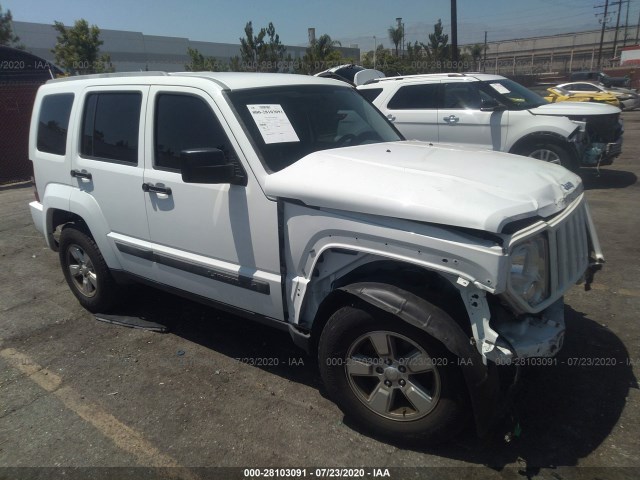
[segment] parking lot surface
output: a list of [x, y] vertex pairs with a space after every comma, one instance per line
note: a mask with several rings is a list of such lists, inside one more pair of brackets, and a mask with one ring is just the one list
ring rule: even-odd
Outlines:
[[[56, 257], [33, 226], [27, 204], [34, 198], [31, 187], [0, 189], [0, 467], [0, 478], [45, 477], [63, 471], [84, 477], [165, 476], [181, 478], [246, 478], [244, 468], [277, 467], [307, 467], [306, 476], [324, 476], [315, 467], [363, 467], [366, 478], [373, 478], [375, 468], [389, 468], [390, 478], [457, 478], [626, 479], [640, 476], [640, 394], [636, 377], [640, 364], [640, 185], [640, 112], [625, 112], [625, 151], [611, 167], [582, 172], [588, 197], [607, 262], [589, 293], [576, 285], [566, 298], [567, 336], [555, 365], [526, 367], [513, 416], [521, 430], [505, 442], [506, 427], [498, 427], [490, 438], [478, 439], [470, 429], [448, 445], [437, 448], [409, 449], [385, 443], [359, 433], [324, 394], [314, 360], [293, 346], [288, 335], [167, 294], [140, 287], [131, 288], [130, 299], [120, 313], [140, 316], [169, 326], [169, 334], [156, 333], [99, 322], [78, 304], [65, 282]], [[229, 471], [202, 467], [242, 467]]]

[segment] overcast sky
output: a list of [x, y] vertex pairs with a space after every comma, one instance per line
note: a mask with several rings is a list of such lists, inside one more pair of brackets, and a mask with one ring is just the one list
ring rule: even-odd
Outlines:
[[[83, 18], [103, 29], [139, 31], [145, 34], [182, 37], [201, 41], [237, 43], [247, 21], [252, 20], [254, 27], [264, 27], [272, 20], [283, 43], [291, 45], [305, 45], [307, 41], [307, 28], [315, 27], [317, 36], [326, 33], [346, 46], [357, 43], [362, 50], [373, 48], [374, 36], [387, 47], [392, 47], [387, 31], [400, 16], [405, 25], [406, 41], [427, 41], [427, 35], [433, 31], [433, 24], [441, 17], [446, 33], [450, 32], [450, 0], [246, 0], [242, 1], [212, 0], [0, 0], [3, 10], [11, 9], [14, 20], [52, 24], [55, 19], [69, 25], [78, 19]], [[485, 30], [489, 41], [598, 29], [602, 26], [595, 14], [603, 11], [595, 5], [604, 5], [604, 0], [457, 0], [459, 43], [483, 43]], [[630, 0], [629, 25], [634, 25], [630, 35], [635, 38], [635, 27], [640, 9], [640, 0]], [[615, 26], [617, 6], [610, 8], [610, 23]], [[626, 3], [622, 3], [621, 26], [626, 18]]]

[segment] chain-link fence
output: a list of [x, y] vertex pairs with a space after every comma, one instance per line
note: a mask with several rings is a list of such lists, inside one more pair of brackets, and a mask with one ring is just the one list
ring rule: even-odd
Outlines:
[[0, 185], [28, 179], [32, 176], [32, 166], [28, 156], [28, 144], [31, 113], [36, 93], [40, 83], [0, 83]]

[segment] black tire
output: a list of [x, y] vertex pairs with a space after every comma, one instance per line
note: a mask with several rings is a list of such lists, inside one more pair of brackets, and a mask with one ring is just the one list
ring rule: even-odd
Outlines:
[[71, 290], [83, 307], [93, 313], [106, 312], [113, 306], [117, 297], [118, 286], [114, 280], [106, 263], [99, 249], [92, 238], [74, 225], [68, 225], [62, 229], [59, 241], [59, 257], [64, 276]]
[[559, 164], [571, 171], [576, 172], [578, 171], [579, 166], [574, 156], [567, 147], [554, 143], [547, 143], [541, 142], [533, 143], [533, 142], [519, 148], [515, 153], [551, 163]]
[[[363, 429], [383, 438], [403, 444], [429, 444], [442, 443], [457, 434], [464, 425], [469, 412], [467, 390], [455, 357], [439, 342], [425, 332], [383, 312], [363, 306], [343, 306], [331, 316], [322, 332], [319, 343], [318, 358], [322, 379], [330, 396], [343, 412]], [[395, 351], [387, 355], [379, 354], [383, 349], [373, 346], [383, 338], [387, 345], [395, 344]]]

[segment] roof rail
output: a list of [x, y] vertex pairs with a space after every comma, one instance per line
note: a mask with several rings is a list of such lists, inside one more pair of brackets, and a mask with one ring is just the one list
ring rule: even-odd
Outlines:
[[141, 77], [139, 76], [168, 76], [168, 72], [158, 71], [143, 71], [139, 72], [130, 72], [108, 73], [81, 75], [77, 75], [73, 76], [56, 78], [57, 79], [48, 80], [47, 83], [54, 83], [89, 79], [112, 78]]
[[374, 79], [366, 84], [381, 82], [396, 81], [410, 79], [433, 78], [460, 77], [465, 77], [469, 75], [468, 73], [461, 73], [456, 72], [452, 73], [430, 73], [422, 74], [402, 75], [390, 77], [386, 77]]

